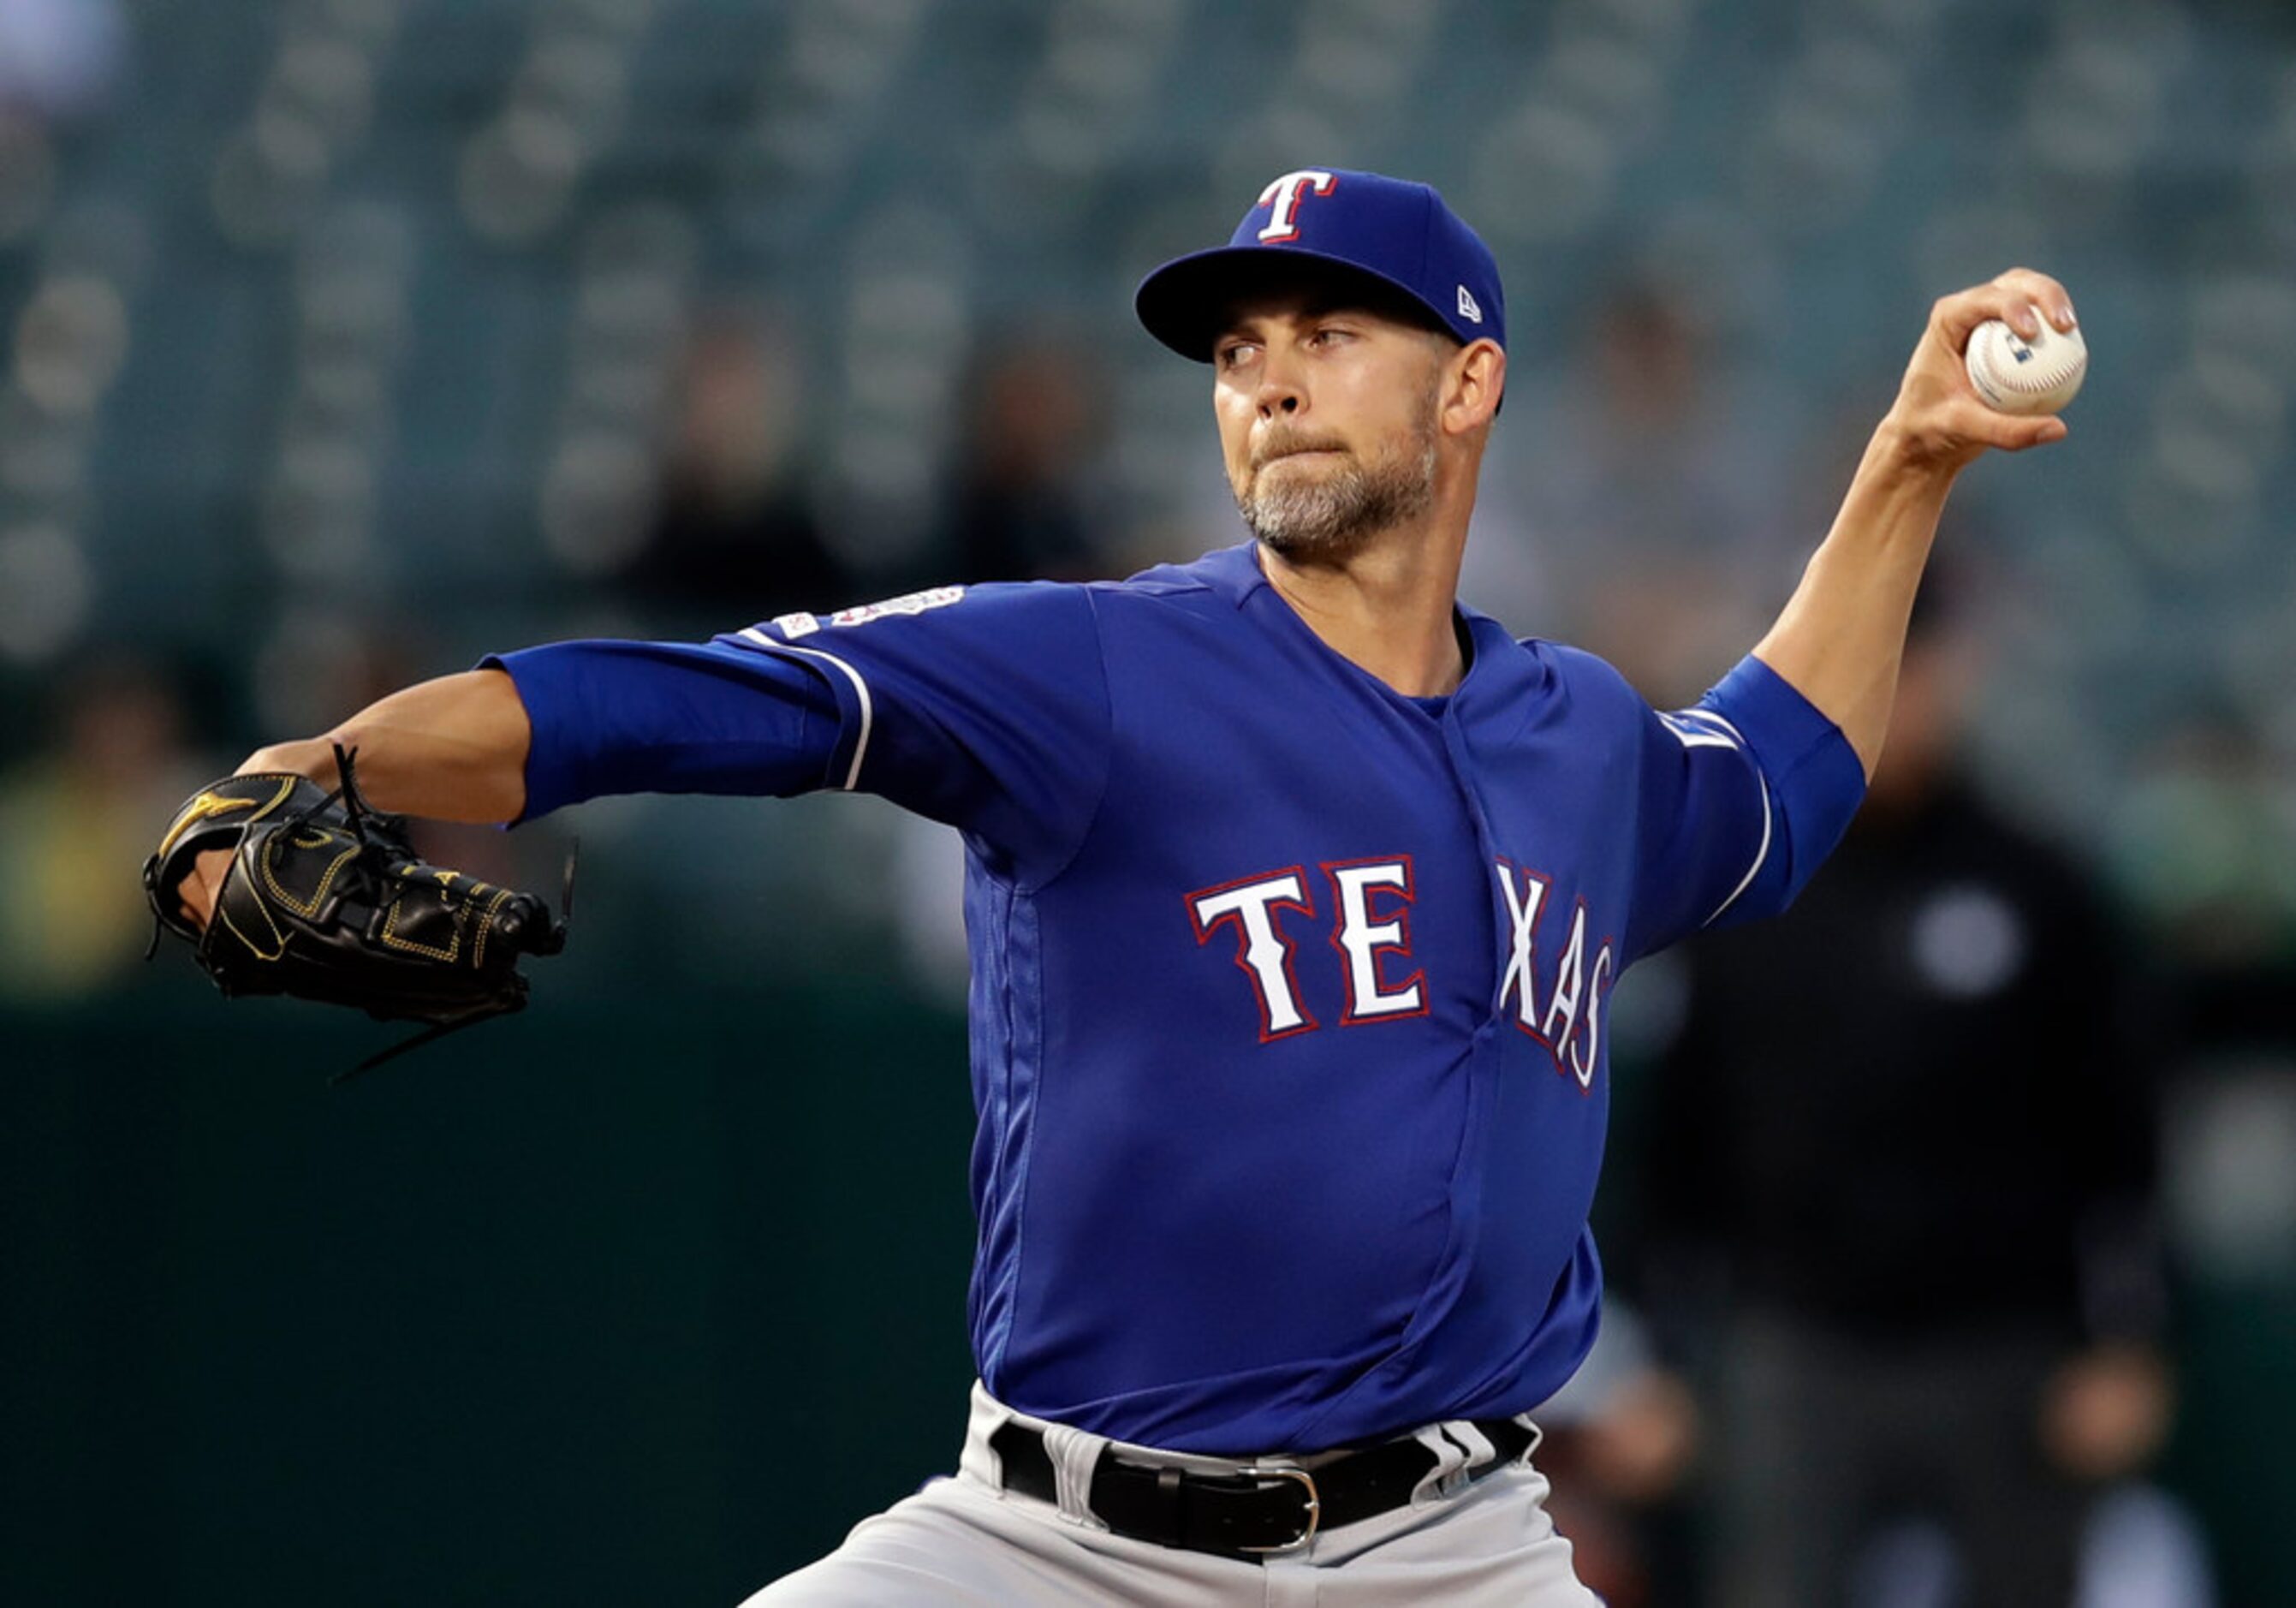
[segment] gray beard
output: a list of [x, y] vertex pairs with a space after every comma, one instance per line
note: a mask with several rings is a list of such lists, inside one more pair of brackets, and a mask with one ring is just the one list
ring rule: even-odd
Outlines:
[[1236, 496], [1242, 516], [1257, 538], [1280, 555], [1289, 559], [1327, 560], [1344, 558], [1362, 549], [1381, 531], [1426, 514], [1435, 497], [1436, 443], [1431, 421], [1413, 448], [1370, 469], [1350, 458], [1339, 472], [1311, 480], [1295, 480], [1285, 475], [1278, 484], [1268, 484], [1263, 469], [1256, 472], [1250, 490]]

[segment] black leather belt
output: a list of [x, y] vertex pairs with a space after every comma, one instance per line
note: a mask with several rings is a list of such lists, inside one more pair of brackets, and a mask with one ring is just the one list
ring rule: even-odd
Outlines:
[[[1253, 1561], [1303, 1548], [1318, 1533], [1368, 1519], [1406, 1505], [1421, 1481], [1439, 1464], [1438, 1455], [1408, 1437], [1332, 1457], [1309, 1471], [1283, 1459], [1240, 1463], [1234, 1473], [1213, 1473], [1124, 1461], [1104, 1448], [1094, 1468], [1088, 1497], [1089, 1508], [1115, 1533], [1155, 1544]], [[988, 1440], [1001, 1460], [1004, 1489], [1046, 1501], [1058, 1501], [1055, 1470], [1040, 1432], [1007, 1421]], [[1538, 1432], [1513, 1418], [1473, 1422], [1496, 1455], [1472, 1470], [1478, 1477], [1523, 1458], [1538, 1440]]]

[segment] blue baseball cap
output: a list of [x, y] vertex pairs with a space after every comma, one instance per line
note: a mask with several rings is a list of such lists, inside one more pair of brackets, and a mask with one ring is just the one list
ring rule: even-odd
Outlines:
[[1143, 281], [1136, 294], [1136, 311], [1152, 335], [1185, 357], [1209, 362], [1226, 310], [1240, 295], [1314, 274], [1365, 280], [1401, 295], [1464, 343], [1485, 338], [1505, 345], [1504, 297], [1496, 261], [1486, 245], [1430, 185], [1370, 173], [1336, 169], [1300, 169], [1281, 176], [1268, 185], [1235, 229], [1227, 246], [1185, 255], [1161, 265]]

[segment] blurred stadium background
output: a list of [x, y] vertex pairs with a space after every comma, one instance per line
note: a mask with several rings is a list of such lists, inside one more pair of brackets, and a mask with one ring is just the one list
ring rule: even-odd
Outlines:
[[1946, 530], [1980, 593], [1994, 670], [1976, 739], [1984, 774], [2097, 864], [2178, 1001], [2163, 1132], [2184, 1410], [2161, 1477], [2201, 1516], [2226, 1603], [2295, 1602], [2296, 1119], [2296, 488], [2284, 440], [2296, 367], [2296, 18], [2268, 0], [0, 0], [0, 1598], [28, 1603], [732, 1601], [952, 1458], [962, 1420], [965, 1112], [952, 847], [870, 803], [614, 802], [521, 833], [442, 833], [440, 853], [545, 888], [578, 825], [586, 861], [572, 951], [537, 969], [537, 1008], [332, 1092], [323, 1082], [390, 1031], [290, 1007], [223, 1010], [173, 949], [146, 970], [136, 865], [175, 800], [265, 739], [315, 732], [387, 687], [550, 636], [703, 633], [952, 579], [1113, 574], [1235, 539], [1197, 373], [1136, 330], [1128, 294], [1148, 266], [1222, 236], [1267, 176], [1303, 164], [1374, 167], [1435, 181], [1498, 252], [1518, 340], [1466, 591], [1515, 628], [1611, 652], [1654, 698], [1692, 696], [1749, 644], [1819, 534], [1934, 296], [2025, 262], [2070, 285], [2095, 357], [2066, 447], [1966, 477]]

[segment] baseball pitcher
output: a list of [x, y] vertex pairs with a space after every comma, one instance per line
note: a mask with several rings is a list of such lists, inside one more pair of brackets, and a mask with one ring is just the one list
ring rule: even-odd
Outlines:
[[858, 1526], [838, 1552], [751, 1598], [764, 1604], [1234, 1603], [1576, 1604], [1592, 1602], [1545, 1511], [1531, 1411], [1568, 1380], [1595, 1339], [1603, 1275], [1587, 1223], [1609, 1112], [1607, 1008], [1626, 968], [1691, 931], [1782, 911], [1843, 833], [1882, 746], [1909, 610], [1948, 489], [1979, 455], [2061, 440], [2062, 422], [1991, 412], [1969, 387], [1962, 353], [1980, 322], [2074, 327], [2063, 288], [2024, 269], [1938, 301], [1831, 529], [1774, 628], [1693, 708], [1660, 714], [1596, 658], [1510, 631], [1454, 600], [1480, 468], [1507, 384], [1506, 303], [1492, 254], [1429, 186], [1336, 169], [1288, 172], [1266, 185], [1227, 244], [1158, 267], [1136, 296], [1148, 331], [1210, 370], [1219, 450], [1251, 541], [1111, 584], [951, 586], [832, 614], [784, 614], [698, 644], [582, 640], [509, 652], [385, 699], [317, 738], [271, 746], [187, 805], [146, 876], [163, 914], [231, 991], [301, 991], [447, 1023], [517, 1003], [516, 960], [557, 936], [538, 902], [414, 863], [380, 812], [519, 823], [605, 793], [871, 792], [960, 830], [966, 844], [977, 1253], [969, 1310], [979, 1379], [956, 1473]]

